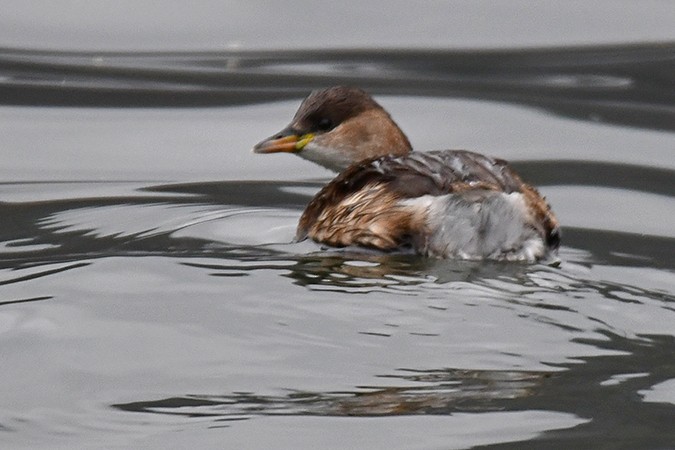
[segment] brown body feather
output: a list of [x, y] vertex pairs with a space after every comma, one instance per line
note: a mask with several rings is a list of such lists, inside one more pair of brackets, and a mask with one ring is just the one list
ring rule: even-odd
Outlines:
[[423, 234], [428, 231], [425, 225], [425, 218], [418, 209], [408, 205], [400, 200], [412, 199], [426, 195], [439, 196], [452, 193], [465, 194], [469, 191], [495, 191], [507, 193], [517, 192], [522, 194], [532, 214], [532, 226], [537, 229], [550, 247], [557, 247], [558, 222], [545, 201], [534, 188], [524, 183], [505, 161], [466, 151], [436, 151], [425, 153], [414, 153], [404, 156], [387, 156], [369, 159], [353, 165], [339, 175], [319, 192], [306, 208], [300, 220], [296, 237], [302, 239], [309, 237], [313, 240], [335, 246], [359, 245], [384, 249], [392, 249], [424, 240]]

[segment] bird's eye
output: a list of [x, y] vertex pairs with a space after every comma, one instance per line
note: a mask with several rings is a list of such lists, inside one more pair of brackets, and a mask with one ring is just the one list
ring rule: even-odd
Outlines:
[[317, 127], [320, 131], [327, 131], [333, 128], [333, 124], [331, 120], [326, 118], [322, 119], [318, 122]]

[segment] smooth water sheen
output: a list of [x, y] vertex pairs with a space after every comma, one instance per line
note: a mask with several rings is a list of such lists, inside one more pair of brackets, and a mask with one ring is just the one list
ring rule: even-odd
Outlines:
[[[91, 52], [76, 38], [58, 49], [0, 49], [0, 360], [0, 448], [373, 448], [378, 449], [519, 448], [675, 448], [675, 77], [675, 42], [647, 43], [632, 34], [633, 44], [569, 46], [570, 42], [534, 49], [519, 41], [502, 50], [416, 49], [373, 50], [366, 41], [333, 46], [332, 51], [306, 50], [294, 40], [284, 52], [274, 49], [187, 52], [174, 35], [176, 52]], [[467, 148], [506, 158], [547, 196], [564, 227], [560, 266], [436, 260], [407, 255], [325, 248], [310, 242], [292, 242], [302, 208], [332, 174], [290, 155], [253, 155], [250, 147], [286, 124], [309, 89], [339, 83], [356, 84], [372, 91], [407, 133], [416, 149]], [[7, 42], [19, 42], [28, 25], [20, 21], [15, 35], [4, 35]], [[86, 26], [60, 36], [80, 37]]]

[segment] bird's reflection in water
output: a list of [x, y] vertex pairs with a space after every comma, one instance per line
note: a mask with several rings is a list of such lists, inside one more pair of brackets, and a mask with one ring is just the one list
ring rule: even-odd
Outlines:
[[245, 418], [258, 415], [371, 416], [409, 415], [414, 414], [445, 414], [462, 411], [490, 411], [503, 409], [503, 401], [530, 396], [536, 392], [540, 384], [552, 374], [546, 372], [528, 371], [501, 371], [445, 369], [432, 371], [402, 370], [396, 374], [382, 377], [396, 380], [406, 385], [397, 387], [360, 387], [352, 392], [314, 392], [290, 390], [285, 395], [259, 395], [249, 392], [238, 392], [227, 395], [193, 395], [112, 405], [116, 408], [126, 411], [190, 416], [216, 416], [220, 418]]
[[208, 270], [212, 276], [242, 276], [252, 271], [273, 268], [279, 270], [279, 275], [291, 279], [294, 284], [314, 290], [328, 290], [340, 292], [369, 292], [373, 289], [387, 289], [402, 293], [412, 287], [431, 284], [438, 285], [455, 282], [470, 282], [496, 278], [520, 278], [537, 271], [550, 269], [550, 266], [491, 261], [443, 260], [402, 253], [385, 253], [360, 249], [356, 251], [340, 249], [331, 249], [290, 256], [289, 254], [277, 253], [272, 249], [259, 247], [252, 251], [251, 249], [229, 250], [231, 258], [223, 258], [204, 261], [185, 259], [182, 264], [189, 266]]
[[[500, 411], [560, 411], [585, 419], [584, 423], [568, 430], [547, 432], [537, 438], [543, 446], [565, 439], [576, 449], [586, 436], [597, 435], [616, 422], [616, 411], [621, 411], [624, 423], [631, 423], [630, 427], [615, 427], [615, 438], [621, 441], [630, 437], [635, 428], [649, 430], [648, 426], [663, 417], [672, 416], [673, 406], [667, 402], [645, 401], [644, 396], [656, 386], [675, 377], [675, 365], [662, 363], [673, 358], [674, 338], [668, 335], [647, 335], [630, 338], [604, 331], [598, 339], [577, 339], [582, 343], [613, 352], [598, 356], [580, 357], [573, 361], [552, 366], [550, 371], [441, 369], [433, 370], [401, 370], [379, 378], [386, 378], [389, 386], [364, 386], [341, 392], [319, 392], [288, 390], [279, 395], [262, 395], [251, 392], [237, 392], [221, 395], [185, 395], [110, 405], [115, 409], [138, 413], [210, 418], [215, 428], [220, 423], [274, 415], [297, 416], [367, 417], [413, 415], [450, 415], [461, 412], [478, 413]], [[666, 433], [645, 435], [655, 444], [652, 448], [668, 448], [673, 435]]]

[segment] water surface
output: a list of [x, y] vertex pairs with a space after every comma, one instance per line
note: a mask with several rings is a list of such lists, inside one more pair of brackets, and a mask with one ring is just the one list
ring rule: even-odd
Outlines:
[[[675, 43], [641, 40], [638, 26], [629, 27], [623, 43], [607, 30], [581, 43], [559, 30], [554, 43], [532, 30], [497, 50], [491, 34], [477, 48], [462, 48], [428, 38], [425, 49], [411, 41], [387, 49], [341, 41], [330, 50], [308, 50], [290, 37], [284, 48], [190, 49], [203, 32], [165, 43], [167, 48], [100, 49], [128, 45], [123, 36], [75, 46], [92, 17], [50, 45], [18, 44], [27, 24], [4, 29], [6, 46], [0, 53], [0, 133], [3, 137], [0, 195], [0, 440], [10, 448], [58, 447], [345, 448], [667, 448], [675, 446], [675, 258], [675, 133]], [[285, 125], [303, 96], [313, 88], [339, 83], [355, 84], [371, 90], [404, 129], [417, 149], [469, 148], [506, 158], [547, 196], [564, 226], [560, 267], [436, 260], [414, 256], [328, 249], [309, 242], [291, 242], [303, 207], [332, 174], [290, 155], [253, 155], [250, 146]], [[650, 36], [669, 35], [656, 21]], [[633, 23], [627, 11], [609, 21]]]

